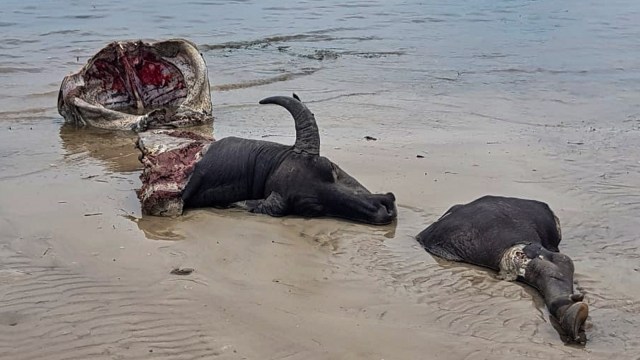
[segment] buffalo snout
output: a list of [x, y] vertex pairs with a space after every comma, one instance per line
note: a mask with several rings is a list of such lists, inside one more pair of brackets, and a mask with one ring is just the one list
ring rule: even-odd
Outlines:
[[377, 212], [373, 215], [371, 223], [380, 225], [387, 224], [391, 223], [397, 216], [397, 209], [395, 203], [395, 196], [390, 192], [383, 195], [376, 195], [377, 199]]
[[369, 194], [355, 193], [350, 188], [349, 190], [332, 188], [330, 192], [325, 195], [320, 196], [325, 199], [325, 211], [324, 215], [342, 218], [374, 225], [385, 225], [391, 223], [397, 216], [397, 211], [395, 203], [395, 197], [392, 193], [382, 194]]

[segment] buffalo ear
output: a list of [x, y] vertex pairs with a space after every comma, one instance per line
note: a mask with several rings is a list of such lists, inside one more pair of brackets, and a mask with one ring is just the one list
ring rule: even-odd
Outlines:
[[292, 95], [294, 99], [298, 100], [298, 101], [302, 102], [298, 95], [295, 93], [292, 94]]

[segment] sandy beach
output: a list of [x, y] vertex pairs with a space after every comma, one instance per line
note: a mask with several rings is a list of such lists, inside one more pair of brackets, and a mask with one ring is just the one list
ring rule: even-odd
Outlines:
[[[583, 85], [600, 81], [602, 73], [569, 74], [574, 84], [542, 65], [509, 65], [504, 72], [463, 73], [462, 68], [433, 66], [411, 41], [395, 43], [398, 37], [366, 28], [348, 30], [330, 27], [329, 38], [316, 39], [317, 32], [296, 32], [287, 28], [250, 30], [258, 33], [298, 35], [281, 41], [239, 32], [204, 40], [206, 29], [164, 30], [139, 37], [193, 36], [209, 66], [215, 120], [214, 137], [239, 136], [293, 144], [294, 124], [283, 108], [257, 105], [260, 98], [297, 92], [315, 114], [321, 134], [321, 152], [374, 192], [394, 192], [400, 216], [389, 226], [370, 226], [334, 219], [273, 218], [237, 210], [195, 209], [178, 218], [142, 217], [136, 193], [141, 167], [133, 133], [78, 129], [66, 124], [55, 108], [59, 81], [110, 40], [105, 33], [50, 55], [61, 66], [47, 72], [43, 52], [30, 64], [28, 48], [43, 44], [21, 45], [17, 61], [2, 57], [3, 96], [0, 112], [0, 359], [609, 359], [640, 359], [640, 254], [639, 250], [640, 126], [637, 85], [616, 86], [605, 81], [594, 89]], [[576, 286], [590, 306], [586, 346], [565, 346], [551, 325], [542, 298], [529, 286], [497, 280], [493, 272], [433, 258], [413, 238], [453, 204], [464, 203], [486, 194], [526, 197], [547, 202], [561, 220], [563, 239], [559, 249], [574, 259]], [[290, 52], [316, 55], [328, 46], [337, 58], [292, 57]], [[372, 47], [363, 39], [367, 33], [385, 40]], [[188, 276], [169, 273], [176, 267], [196, 269]], [[130, 38], [137, 34], [130, 29], [114, 35]], [[625, 77], [638, 76], [636, 64]], [[228, 40], [248, 40], [238, 47]], [[255, 46], [257, 38], [270, 45]], [[32, 73], [13, 69], [41, 69]]]
[[[629, 267], [627, 282], [605, 284], [608, 277], [620, 279], [625, 263], [607, 270], [588, 265], [589, 252], [580, 252], [578, 216], [591, 206], [572, 195], [552, 189], [544, 178], [559, 176], [564, 170], [540, 155], [545, 150], [505, 132], [498, 135], [478, 125], [445, 137], [439, 133], [400, 138], [392, 134], [397, 124], [367, 126], [366, 133], [376, 135], [377, 141], [365, 141], [363, 131], [344, 131], [325, 114], [326, 108], [359, 107], [358, 103], [311, 103], [323, 132], [323, 152], [375, 191], [393, 190], [398, 199], [399, 217], [394, 225], [375, 227], [331, 219], [272, 218], [233, 210], [194, 210], [177, 219], [141, 217], [135, 189], [139, 187], [137, 153], [126, 134], [93, 134], [89, 131], [68, 129], [57, 122], [47, 127], [27, 121], [2, 130], [2, 144], [15, 143], [18, 148], [7, 162], [15, 175], [2, 180], [2, 313], [2, 352], [7, 359], [136, 358], [320, 358], [386, 359], [439, 358], [606, 358], [617, 349], [620, 358], [625, 358], [625, 346], [633, 346], [634, 340], [611, 335], [618, 330], [622, 336], [637, 320], [637, 269]], [[575, 256], [577, 281], [592, 308], [588, 331], [590, 341], [586, 348], [565, 347], [551, 326], [539, 295], [522, 285], [495, 280], [489, 271], [457, 264], [439, 262], [422, 250], [412, 237], [454, 203], [472, 199], [486, 192], [549, 200], [565, 225], [563, 250]], [[286, 128], [291, 120], [275, 108], [266, 113]], [[189, 277], [169, 274], [175, 266], [196, 269]], [[220, 112], [216, 124], [219, 128], [238, 111]], [[244, 107], [240, 112], [258, 112], [258, 105]], [[52, 135], [60, 128], [60, 140]]]

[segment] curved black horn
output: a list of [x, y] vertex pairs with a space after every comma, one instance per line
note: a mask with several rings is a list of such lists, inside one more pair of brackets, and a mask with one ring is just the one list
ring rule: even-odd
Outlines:
[[260, 100], [259, 104], [276, 104], [285, 108], [293, 117], [295, 122], [296, 134], [295, 149], [315, 155], [319, 155], [320, 142], [319, 131], [313, 114], [300, 100], [294, 93], [294, 98], [282, 96], [276, 96], [270, 97]]

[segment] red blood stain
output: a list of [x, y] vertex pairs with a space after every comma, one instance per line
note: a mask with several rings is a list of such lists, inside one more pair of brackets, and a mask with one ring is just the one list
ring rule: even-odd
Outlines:
[[94, 69], [88, 74], [90, 78], [98, 79], [101, 80], [103, 89], [107, 89], [116, 92], [124, 92], [125, 88], [124, 81], [118, 69], [111, 64], [105, 61], [99, 60], [94, 63]]
[[167, 87], [173, 91], [185, 89], [184, 77], [176, 66], [166, 61], [152, 51], [142, 47], [130, 48], [124, 51], [114, 45], [105, 49], [97, 56], [92, 66], [85, 75], [87, 81], [100, 81], [102, 90], [112, 94], [128, 93], [132, 98], [142, 98], [143, 106], [147, 106], [144, 96], [146, 92], [142, 87], [152, 87], [156, 88]]
[[173, 77], [173, 75], [169, 69], [167, 69], [165, 65], [161, 63], [152, 61], [143, 61], [142, 65], [137, 74], [142, 83], [146, 85], [150, 85], [159, 87], [170, 83]]

